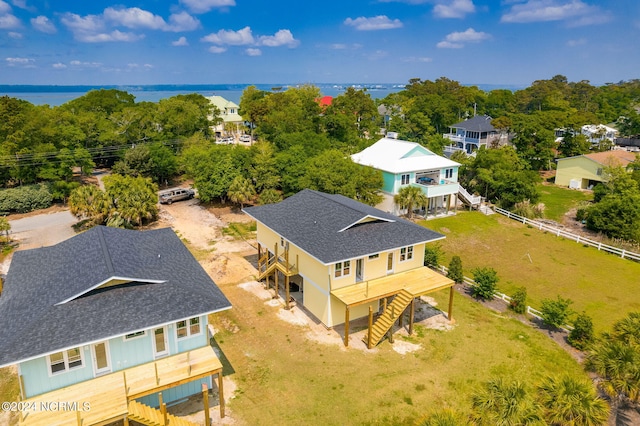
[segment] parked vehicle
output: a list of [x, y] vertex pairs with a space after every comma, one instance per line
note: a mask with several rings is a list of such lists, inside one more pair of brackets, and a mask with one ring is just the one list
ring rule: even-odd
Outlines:
[[175, 188], [167, 190], [161, 191], [159, 194], [159, 202], [162, 204], [171, 204], [176, 201], [191, 199], [195, 196], [195, 191], [191, 189], [183, 188]]
[[251, 142], [251, 136], [249, 135], [244, 134], [239, 137], [240, 142]]

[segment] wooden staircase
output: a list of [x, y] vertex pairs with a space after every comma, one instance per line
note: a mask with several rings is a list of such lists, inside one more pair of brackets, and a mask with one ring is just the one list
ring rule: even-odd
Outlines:
[[165, 415], [167, 420], [165, 425], [163, 413], [159, 410], [146, 405], [134, 400], [133, 400], [128, 403], [128, 419], [147, 426], [199, 426], [197, 424], [170, 414]]
[[366, 335], [365, 337], [365, 343], [370, 344], [370, 347], [377, 345], [386, 333], [414, 299], [413, 294], [403, 289], [395, 296], [392, 302], [388, 305], [386, 309], [375, 322], [372, 327], [370, 341]]

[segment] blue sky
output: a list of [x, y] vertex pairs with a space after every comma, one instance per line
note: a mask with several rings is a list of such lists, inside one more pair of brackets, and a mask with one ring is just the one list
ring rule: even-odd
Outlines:
[[535, 80], [563, 74], [571, 81], [589, 80], [595, 85], [640, 77], [640, 0], [339, 0], [147, 0], [111, 2], [96, 0], [0, 0], [0, 84], [115, 85], [167, 84], [278, 83], [405, 83], [412, 77], [433, 80], [442, 76], [468, 84], [528, 85]]

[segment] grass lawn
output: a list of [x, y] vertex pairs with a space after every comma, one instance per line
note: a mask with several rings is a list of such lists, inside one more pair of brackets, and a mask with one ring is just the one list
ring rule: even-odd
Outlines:
[[544, 217], [556, 221], [561, 222], [563, 217], [570, 209], [578, 206], [580, 202], [592, 200], [593, 196], [592, 193], [560, 187], [553, 185], [540, 185], [539, 189], [541, 196], [539, 201], [545, 205]]
[[[585, 377], [581, 366], [544, 334], [514, 319], [496, 313], [456, 293], [454, 304], [455, 328], [449, 331], [438, 331], [418, 326], [413, 337], [407, 339], [422, 346], [418, 351], [402, 355], [393, 350], [388, 341], [382, 341], [377, 350], [369, 351], [316, 342], [307, 338], [308, 327], [290, 324], [276, 317], [279, 308], [271, 306], [234, 284], [220, 285], [233, 305], [233, 309], [209, 317], [218, 332], [216, 339], [224, 353], [224, 373], [235, 373], [233, 378], [238, 387], [235, 397], [228, 406], [240, 424], [260, 425], [281, 424], [311, 425], [376, 424], [410, 424], [429, 411], [448, 407], [469, 413], [471, 394], [488, 378], [500, 376], [533, 384], [546, 375], [565, 373]], [[447, 306], [448, 291], [434, 294], [440, 306]]]
[[530, 305], [539, 309], [541, 300], [559, 295], [574, 301], [572, 308], [578, 312], [584, 311], [592, 317], [597, 331], [607, 330], [613, 322], [622, 318], [630, 311], [640, 311], [640, 293], [637, 288], [640, 275], [640, 264], [542, 232], [500, 215], [486, 216], [477, 212], [461, 212], [457, 216], [424, 222], [425, 226], [447, 236], [441, 244], [445, 254], [445, 266], [449, 263], [451, 256], [460, 255], [466, 276], [472, 277], [471, 269], [485, 266], [494, 268], [500, 277], [499, 290], [510, 296], [519, 285], [527, 288]]

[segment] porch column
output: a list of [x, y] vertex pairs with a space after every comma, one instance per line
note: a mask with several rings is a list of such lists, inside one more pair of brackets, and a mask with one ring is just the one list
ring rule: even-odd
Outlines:
[[344, 335], [345, 333], [344, 340], [344, 346], [348, 348], [349, 328], [349, 318], [350, 312], [349, 305], [346, 305], [345, 314], [345, 328]]
[[454, 291], [455, 291], [453, 286], [451, 287], [450, 288], [449, 302], [448, 311], [448, 317], [449, 321], [452, 321], [452, 311], [453, 303]]
[[225, 416], [225, 405], [223, 387], [223, 378], [222, 371], [221, 369], [218, 373], [219, 402], [220, 416], [222, 418], [226, 417]]
[[415, 298], [413, 298], [411, 302], [410, 309], [410, 318], [409, 329], [408, 334], [411, 335], [413, 334], [414, 316], [415, 312]]

